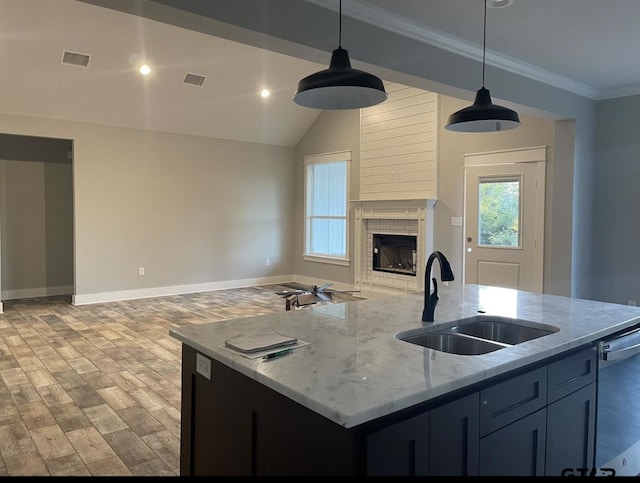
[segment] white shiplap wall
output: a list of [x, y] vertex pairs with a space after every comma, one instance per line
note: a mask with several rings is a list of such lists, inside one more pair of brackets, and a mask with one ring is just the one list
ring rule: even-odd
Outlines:
[[361, 149], [360, 200], [384, 200], [437, 199], [437, 94], [419, 89], [392, 83], [384, 83], [389, 96], [386, 101], [378, 105], [361, 110]]

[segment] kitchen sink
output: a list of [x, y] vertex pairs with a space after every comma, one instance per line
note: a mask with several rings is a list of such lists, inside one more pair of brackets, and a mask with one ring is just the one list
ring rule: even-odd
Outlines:
[[534, 324], [533, 322], [515, 321], [508, 319], [494, 317], [490, 319], [477, 319], [462, 323], [451, 328], [453, 332], [472, 336], [487, 340], [513, 345], [535, 339], [559, 331], [557, 327], [544, 324]]
[[462, 355], [478, 355], [488, 353], [502, 348], [504, 346], [477, 338], [469, 337], [451, 332], [432, 332], [405, 338], [401, 338], [401, 340], [432, 349], [444, 352]]
[[395, 335], [397, 339], [427, 348], [458, 355], [479, 355], [489, 353], [503, 348], [533, 340], [560, 331], [557, 327], [545, 324], [518, 319], [496, 316], [476, 316], [434, 326], [424, 327], [400, 332]]

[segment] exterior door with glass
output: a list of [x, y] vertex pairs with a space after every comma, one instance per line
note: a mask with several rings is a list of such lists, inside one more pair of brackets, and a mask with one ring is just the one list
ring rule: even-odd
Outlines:
[[544, 194], [545, 162], [519, 162], [510, 164], [466, 166], [465, 171], [464, 282], [538, 292], [542, 292], [543, 270]]

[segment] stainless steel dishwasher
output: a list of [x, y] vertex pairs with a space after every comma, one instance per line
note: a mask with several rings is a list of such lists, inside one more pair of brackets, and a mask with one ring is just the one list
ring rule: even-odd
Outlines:
[[640, 474], [640, 328], [636, 326], [599, 342], [596, 435], [595, 469], [613, 468], [618, 476], [634, 476]]

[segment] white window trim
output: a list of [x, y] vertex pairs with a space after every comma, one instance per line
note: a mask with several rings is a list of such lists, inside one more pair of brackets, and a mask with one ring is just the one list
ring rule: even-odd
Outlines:
[[[303, 236], [304, 247], [303, 260], [307, 261], [323, 263], [344, 266], [350, 266], [350, 260], [349, 256], [350, 250], [349, 238], [350, 222], [350, 208], [349, 204], [350, 196], [351, 158], [351, 150], [346, 150], [320, 154], [304, 156], [304, 199], [303, 222], [304, 231]], [[309, 242], [307, 235], [308, 228], [307, 223], [307, 165], [314, 164], [340, 162], [347, 161], [346, 186], [346, 216], [345, 231], [346, 235], [345, 246], [346, 257], [337, 257], [325, 255], [312, 254], [308, 254]]]
[[325, 256], [303, 254], [303, 258], [305, 261], [318, 262], [322, 263], [338, 265], [343, 266], [349, 266], [350, 262], [349, 258], [341, 258]]
[[510, 164], [526, 162], [541, 162], [546, 163], [547, 159], [547, 146], [538, 146], [534, 147], [511, 149], [487, 152], [464, 154], [464, 167], [483, 166], [506, 164]]

